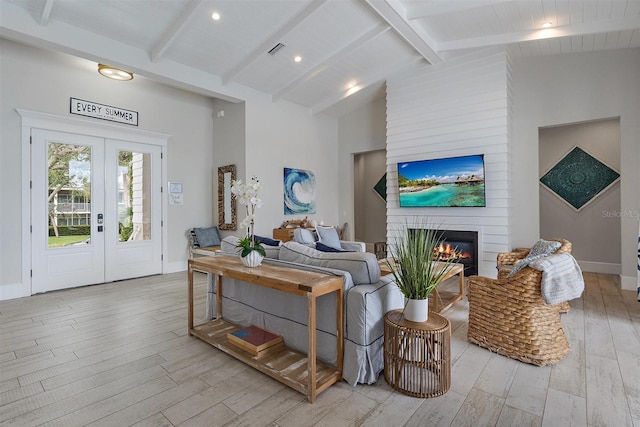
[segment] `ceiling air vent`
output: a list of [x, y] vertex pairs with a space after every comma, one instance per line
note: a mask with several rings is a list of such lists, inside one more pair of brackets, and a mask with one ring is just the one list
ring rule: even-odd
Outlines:
[[285, 45], [281, 43], [277, 43], [274, 47], [269, 50], [268, 52], [270, 55], [274, 55], [285, 46]]

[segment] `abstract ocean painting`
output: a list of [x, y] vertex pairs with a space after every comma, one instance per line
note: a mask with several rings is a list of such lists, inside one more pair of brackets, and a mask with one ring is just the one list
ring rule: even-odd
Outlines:
[[305, 170], [289, 168], [284, 168], [284, 215], [303, 214], [311, 214], [316, 213], [316, 181], [314, 172]]

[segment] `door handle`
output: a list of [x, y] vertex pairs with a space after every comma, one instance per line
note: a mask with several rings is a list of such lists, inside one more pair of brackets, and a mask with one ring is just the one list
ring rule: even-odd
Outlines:
[[97, 215], [97, 224], [103, 224], [103, 213], [102, 215], [101, 213]]

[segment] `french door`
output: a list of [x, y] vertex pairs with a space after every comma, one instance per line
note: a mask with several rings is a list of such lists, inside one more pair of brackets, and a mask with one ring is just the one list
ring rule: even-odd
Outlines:
[[161, 206], [161, 146], [46, 130], [32, 129], [32, 178], [31, 203], [32, 293], [61, 289], [162, 273]]

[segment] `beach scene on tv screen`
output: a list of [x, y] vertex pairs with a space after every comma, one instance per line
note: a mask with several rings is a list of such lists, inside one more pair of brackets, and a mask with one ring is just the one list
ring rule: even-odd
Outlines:
[[483, 155], [468, 156], [398, 163], [398, 178], [400, 207], [470, 207], [485, 206], [485, 188]]

